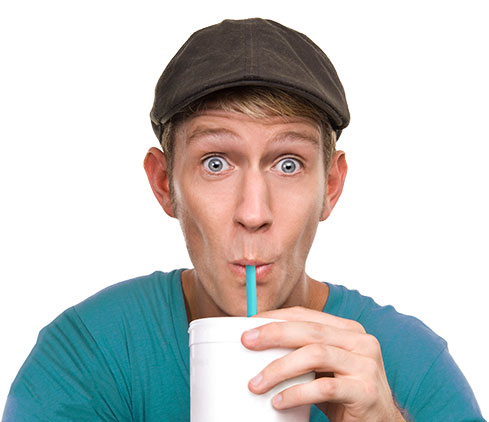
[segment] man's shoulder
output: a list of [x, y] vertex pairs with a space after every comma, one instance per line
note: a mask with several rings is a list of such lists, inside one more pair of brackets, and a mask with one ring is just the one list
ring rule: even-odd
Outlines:
[[175, 270], [170, 272], [155, 271], [151, 274], [134, 278], [114, 284], [102, 290], [73, 307], [72, 310], [83, 323], [92, 329], [108, 328], [112, 325], [121, 325], [121, 321], [125, 321], [130, 324], [135, 324], [140, 320], [146, 322], [155, 318], [148, 319], [148, 315], [164, 317], [165, 313], [170, 312], [170, 307], [175, 305], [179, 295], [181, 295], [180, 275], [182, 270]]
[[[158, 272], [112, 285], [65, 311], [41, 331], [37, 343], [16, 377], [9, 396], [8, 415], [14, 418], [29, 412], [29, 421], [34, 413], [42, 415], [42, 420], [54, 420], [54, 414], [78, 415], [84, 420], [127, 420], [131, 412], [131, 394], [147, 394], [160, 391], [158, 382], [167, 374], [179, 375], [188, 371], [181, 351], [185, 342], [185, 309], [176, 312], [177, 307], [184, 307], [180, 284], [180, 269], [168, 273]], [[174, 328], [178, 322], [178, 328], [184, 327], [180, 333]]]
[[159, 302], [169, 300], [175, 289], [180, 287], [180, 275], [182, 270], [175, 270], [168, 272], [156, 271], [150, 274], [133, 278], [113, 284], [103, 289], [73, 307], [78, 311], [81, 311], [88, 308], [99, 307], [108, 308], [132, 305], [138, 301], [153, 302], [157, 300]]
[[[440, 361], [440, 357], [448, 354], [446, 341], [429, 328], [426, 324], [416, 317], [399, 312], [391, 305], [383, 306], [374, 301], [371, 297], [363, 295], [356, 290], [350, 290], [343, 286], [329, 285], [333, 300], [329, 307], [341, 317], [353, 319], [361, 323], [366, 332], [376, 337], [381, 347], [384, 366], [391, 387], [400, 406], [404, 408], [414, 410], [416, 406], [413, 401], [431, 368]], [[445, 367], [451, 371], [455, 371], [453, 362], [450, 357], [450, 362]], [[431, 379], [430, 382], [437, 383], [439, 379]]]
[[157, 271], [151, 274], [113, 284], [65, 311], [52, 322], [41, 330], [37, 345], [43, 347], [61, 338], [67, 339], [70, 344], [84, 344], [93, 343], [93, 347], [101, 350], [105, 356], [115, 356], [119, 359], [125, 344], [131, 344], [138, 345], [147, 343], [148, 332], [154, 335], [158, 333], [168, 341], [174, 341], [174, 324], [181, 324], [180, 320], [185, 314], [185, 310], [176, 309], [184, 305], [181, 291], [180, 278], [181, 270], [175, 270], [168, 273]]
[[[368, 332], [378, 338], [386, 352], [391, 349], [398, 350], [404, 347], [405, 351], [416, 349], [421, 349], [426, 357], [428, 353], [433, 358], [448, 346], [446, 341], [438, 335], [420, 319], [414, 316], [399, 312], [393, 305], [379, 305], [372, 297], [361, 294], [358, 290], [352, 290], [340, 285], [330, 284], [330, 293], [333, 299], [330, 308], [339, 316], [360, 322]], [[328, 304], [325, 309], [328, 313]]]

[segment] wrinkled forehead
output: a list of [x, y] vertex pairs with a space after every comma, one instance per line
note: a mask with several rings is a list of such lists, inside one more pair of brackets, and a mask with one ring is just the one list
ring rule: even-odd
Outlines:
[[241, 133], [245, 128], [259, 134], [263, 138], [274, 143], [287, 142], [303, 142], [318, 148], [321, 143], [321, 125], [309, 118], [297, 116], [293, 117], [285, 116], [252, 117], [242, 113], [225, 111], [218, 109], [208, 109], [191, 116], [181, 123], [176, 133], [176, 140], [188, 147], [202, 140], [226, 140], [235, 141], [241, 138]]

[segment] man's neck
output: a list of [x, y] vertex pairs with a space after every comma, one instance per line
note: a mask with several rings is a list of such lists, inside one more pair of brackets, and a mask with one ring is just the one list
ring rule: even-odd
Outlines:
[[[229, 316], [218, 307], [199, 283], [195, 270], [184, 270], [181, 275], [181, 281], [188, 322], [201, 318], [225, 316]], [[283, 304], [278, 307], [283, 308], [297, 306], [301, 306], [319, 311], [323, 310], [329, 295], [329, 285], [319, 282], [306, 275], [304, 281], [299, 282], [292, 293]]]

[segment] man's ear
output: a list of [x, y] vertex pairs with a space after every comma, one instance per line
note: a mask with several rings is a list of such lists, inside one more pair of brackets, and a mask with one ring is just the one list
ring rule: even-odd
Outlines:
[[152, 147], [147, 153], [144, 162], [144, 168], [153, 192], [156, 198], [164, 210], [169, 216], [174, 217], [170, 196], [169, 179], [169, 175], [167, 169], [167, 162], [164, 153], [159, 149]]
[[323, 221], [328, 218], [337, 202], [342, 192], [348, 168], [347, 166], [345, 153], [342, 151], [337, 151], [332, 158], [328, 174], [327, 186], [326, 189], [325, 202], [323, 206], [323, 212], [320, 221]]

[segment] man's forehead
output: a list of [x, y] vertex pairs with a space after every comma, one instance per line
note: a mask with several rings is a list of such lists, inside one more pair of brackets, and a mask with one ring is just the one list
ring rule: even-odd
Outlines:
[[225, 140], [234, 141], [241, 140], [243, 127], [240, 122], [255, 123], [254, 130], [262, 130], [265, 138], [269, 141], [274, 143], [287, 142], [306, 142], [319, 147], [321, 134], [319, 125], [308, 118], [297, 117], [285, 118], [279, 116], [260, 119], [246, 116], [241, 113], [225, 112], [217, 111], [198, 115], [188, 120], [181, 128], [181, 134], [185, 141], [186, 145], [190, 145], [200, 140]]

